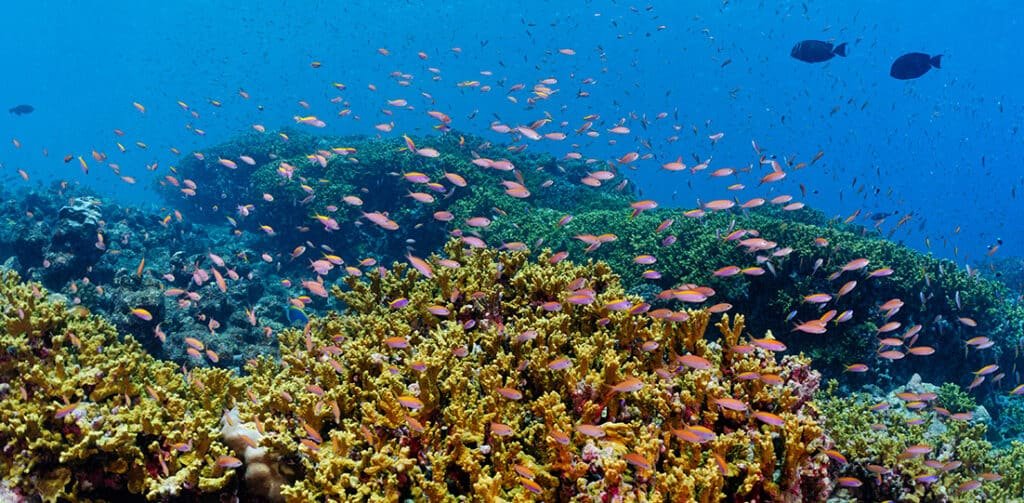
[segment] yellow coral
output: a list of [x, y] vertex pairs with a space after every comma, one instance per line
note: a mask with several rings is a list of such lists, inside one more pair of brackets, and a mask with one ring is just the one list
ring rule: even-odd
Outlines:
[[[445, 251], [460, 267], [435, 266], [432, 280], [399, 263], [387, 274], [347, 280], [347, 286], [333, 291], [350, 309], [344, 315], [313, 320], [304, 331], [293, 330], [281, 335], [282, 368], [261, 360], [249, 366], [255, 396], [272, 398], [258, 403], [239, 402], [241, 413], [267, 418], [294, 415], [331, 440], [311, 447], [309, 433], [286, 423], [267, 431], [280, 456], [299, 458], [305, 477], [282, 491], [291, 500], [332, 498], [371, 500], [370, 494], [445, 499], [472, 494], [477, 498], [518, 500], [539, 486], [543, 498], [561, 494], [628, 494], [638, 498], [718, 500], [727, 488], [754, 497], [781, 498], [799, 482], [801, 468], [812, 462], [821, 433], [812, 416], [795, 414], [803, 405], [787, 372], [807, 362], [794, 357], [782, 364], [762, 348], [741, 354], [724, 350], [742, 345], [743, 317], [719, 321], [720, 338], [705, 339], [710, 314], [692, 310], [686, 322], [673, 322], [606, 307], [623, 297], [636, 306], [642, 300], [625, 296], [614, 275], [601, 262], [578, 266], [566, 261], [550, 264], [545, 253], [532, 262], [528, 254], [466, 249], [454, 242]], [[676, 358], [689, 353], [713, 362], [709, 369], [680, 369]], [[684, 440], [675, 433], [696, 425], [714, 432], [700, 444]], [[783, 384], [734, 379], [742, 371], [779, 376]], [[753, 410], [781, 414], [783, 426], [764, 425], [750, 414]], [[748, 411], [724, 410], [716, 400], [732, 397], [748, 405]], [[573, 288], [592, 291], [591, 303], [568, 303]], [[598, 424], [603, 437], [590, 437], [577, 427]], [[425, 308], [443, 304], [452, 315], [435, 317]], [[639, 379], [640, 389], [617, 388], [629, 378]], [[398, 396], [416, 396], [416, 408], [400, 404]], [[568, 368], [548, 368], [557, 358], [572, 361]], [[396, 298], [410, 301], [403, 309], [391, 305]], [[387, 342], [398, 336], [408, 342], [394, 347]], [[520, 467], [528, 467], [532, 479], [524, 481]], [[657, 349], [641, 349], [648, 340], [657, 342]], [[291, 400], [277, 398], [286, 389]], [[324, 392], [309, 392], [310, 384]]]
[[[68, 314], [60, 305], [40, 300], [41, 292], [7, 276], [2, 291], [14, 306], [3, 312], [1, 341], [17, 355], [0, 361], [9, 388], [0, 405], [13, 412], [0, 429], [0, 438], [20, 454], [2, 462], [16, 485], [70, 498], [83, 494], [80, 481], [63, 470], [94, 462], [126, 490], [157, 499], [190, 491], [218, 492], [244, 469], [246, 489], [270, 499], [370, 501], [404, 499], [453, 500], [467, 498], [519, 501], [567, 497], [718, 501], [727, 493], [749, 499], [785, 499], [799, 491], [802, 474], [815, 464], [821, 436], [800, 381], [810, 375], [804, 358], [788, 357], [779, 362], [770, 351], [743, 344], [743, 317], [721, 319], [718, 337], [705, 337], [711, 314], [696, 309], [682, 322], [645, 316], [641, 299], [627, 296], [605, 263], [550, 263], [548, 251], [531, 261], [529, 253], [465, 249], [455, 240], [446, 247], [446, 265], [435, 258], [433, 279], [403, 264], [332, 290], [349, 309], [279, 334], [281, 361], [262, 356], [248, 362], [244, 378], [218, 369], [193, 369], [183, 376], [173, 365], [152, 360], [130, 338], [120, 343], [109, 326], [96, 318]], [[237, 470], [219, 466], [217, 461], [235, 454], [246, 466]], [[54, 419], [58, 407], [77, 403], [62, 419]], [[432, 305], [446, 306], [448, 316], [429, 314]]]
[[[131, 493], [147, 493], [150, 497], [177, 494], [186, 486], [196, 486], [213, 472], [212, 454], [227, 452], [210, 426], [215, 424], [230, 395], [239, 394], [245, 383], [224, 370], [194, 370], [187, 378], [193, 386], [188, 386], [174, 364], [153, 360], [131, 337], [120, 341], [111, 325], [92, 315], [66, 310], [63, 304], [46, 299], [38, 284], [21, 284], [14, 272], [0, 272], [0, 294], [7, 301], [0, 315], [0, 343], [9, 351], [0, 358], [0, 375], [6, 391], [0, 395], [0, 442], [11, 455], [0, 457], [0, 464], [11, 486], [52, 499], [74, 499], [106, 484]], [[169, 446], [179, 442], [191, 442], [191, 452], [177, 452]], [[210, 491], [223, 488], [228, 479], [218, 479], [204, 488]]]

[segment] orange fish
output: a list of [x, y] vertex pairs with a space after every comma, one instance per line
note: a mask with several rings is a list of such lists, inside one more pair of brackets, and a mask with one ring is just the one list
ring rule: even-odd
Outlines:
[[316, 281], [308, 280], [302, 281], [302, 286], [313, 294], [324, 298], [328, 298], [328, 293], [322, 282], [322, 277], [320, 281]]
[[418, 257], [408, 254], [407, 257], [408, 260], [413, 267], [424, 276], [428, 278], [433, 278], [433, 272], [432, 268], [430, 264], [424, 260]]
[[151, 321], [153, 317], [151, 313], [147, 310], [143, 308], [134, 308], [130, 311], [131, 314], [144, 321]]
[[631, 376], [611, 387], [612, 391], [625, 393], [637, 391], [645, 386], [642, 380]]
[[600, 438], [605, 436], [605, 433], [603, 429], [600, 425], [586, 424], [581, 424], [574, 427], [577, 432], [589, 437]]
[[735, 202], [730, 200], [723, 199], [717, 200], [710, 201], [704, 204], [704, 209], [709, 209], [715, 211], [720, 211], [729, 209], [735, 206]]
[[643, 470], [650, 470], [651, 466], [650, 462], [642, 455], [635, 452], [631, 452], [624, 455], [623, 454], [623, 458], [626, 462]]
[[242, 466], [243, 462], [239, 458], [225, 455], [226, 456], [220, 456], [216, 462], [217, 466], [224, 468], [236, 468]]
[[226, 293], [227, 289], [227, 285], [225, 280], [219, 271], [215, 268], [211, 268], [216, 283], [218, 287], [222, 292]]
[[723, 408], [735, 411], [747, 411], [747, 405], [743, 402], [737, 399], [733, 398], [721, 398], [714, 400], [716, 404]]

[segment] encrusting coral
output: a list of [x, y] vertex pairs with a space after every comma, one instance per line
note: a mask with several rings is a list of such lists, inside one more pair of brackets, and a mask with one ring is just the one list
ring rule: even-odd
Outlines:
[[446, 246], [446, 256], [399, 264], [334, 286], [333, 292], [349, 309], [280, 334], [281, 361], [264, 356], [250, 361], [242, 378], [222, 369], [196, 368], [186, 372], [146, 356], [130, 337], [121, 343], [104, 321], [45, 299], [37, 286], [20, 284], [14, 274], [5, 274], [2, 292], [10, 306], [3, 310], [3, 425], [0, 432], [6, 478], [20, 491], [44, 493], [48, 498], [105, 498], [139, 492], [153, 499], [176, 494], [224, 492], [295, 501], [326, 499], [367, 500], [476, 498], [490, 500], [630, 498], [718, 501], [728, 495], [746, 500], [820, 500], [830, 491], [825, 450], [830, 446], [811, 399], [820, 379], [805, 357], [774, 355], [785, 348], [769, 335], [759, 339], [743, 335], [743, 316], [724, 317], [716, 324], [720, 337], [704, 337], [712, 316], [705, 311], [653, 309], [639, 298], [625, 296], [616, 276], [602, 263], [573, 264], [545, 251], [532, 259], [529, 253], [466, 248], [456, 240]]

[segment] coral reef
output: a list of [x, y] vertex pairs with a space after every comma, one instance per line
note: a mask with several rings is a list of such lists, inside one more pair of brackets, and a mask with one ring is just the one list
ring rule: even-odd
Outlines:
[[[791, 348], [808, 354], [821, 372], [853, 389], [867, 382], [863, 374], [845, 372], [848, 365], [859, 362], [870, 365], [870, 381], [895, 386], [917, 373], [930, 382], [956, 382], [968, 387], [976, 370], [990, 364], [1012, 369], [1015, 349], [1024, 339], [1024, 307], [1003, 284], [956, 267], [953, 262], [937, 259], [881, 238], [860, 227], [830, 221], [809, 208], [788, 212], [769, 207], [747, 212], [722, 211], [696, 217], [679, 210], [650, 210], [634, 217], [626, 207], [577, 213], [564, 230], [555, 224], [560, 214], [540, 211], [495, 223], [483, 233], [492, 242], [516, 239], [527, 242], [541, 241], [555, 249], [568, 251], [571, 257], [585, 256], [608, 262], [621, 276], [628, 291], [648, 295], [684, 284], [709, 285], [717, 294], [708, 304], [723, 302], [743, 306], [755, 334], [771, 330]], [[887, 335], [879, 330], [891, 320], [901, 324], [897, 336], [916, 326], [917, 337], [907, 337], [899, 349], [904, 358], [897, 360], [880, 358], [876, 341]], [[849, 311], [849, 320], [827, 322], [827, 336], [794, 332], [794, 323], [830, 316]], [[995, 374], [970, 391], [992, 408], [998, 407], [991, 398], [1004, 391]], [[907, 351], [914, 344], [935, 348], [934, 358], [943, 358], [943, 365], [914, 365], [926, 358]], [[592, 247], [579, 237], [605, 234], [618, 237], [615, 241]], [[757, 276], [744, 273], [717, 276], [713, 273], [728, 266], [756, 268]], [[754, 251], [741, 243], [748, 238], [764, 239], [768, 248]], [[823, 292], [832, 299], [825, 303], [809, 303], [804, 297], [813, 292]], [[967, 341], [984, 334], [993, 344], [967, 346]], [[864, 258], [867, 264], [858, 269], [843, 272], [843, 266]], [[900, 305], [895, 310], [878, 307], [893, 299]], [[838, 293], [847, 285], [852, 289]]]
[[834, 497], [863, 501], [1010, 501], [1021, 496], [1022, 480], [1020, 465], [1024, 460], [1021, 442], [1015, 442], [1003, 449], [996, 449], [985, 439], [988, 419], [983, 407], [959, 412], [948, 410], [936, 401], [962, 393], [923, 382], [915, 375], [907, 384], [881, 396], [862, 394], [843, 396], [835, 394], [838, 388], [834, 380], [817, 399], [821, 409], [823, 427], [834, 442], [837, 455], [832, 454], [836, 476], [840, 486]]
[[[870, 229], [835, 221], [809, 208], [783, 212], [778, 205], [721, 211], [646, 209], [615, 167], [512, 151], [457, 133], [392, 141], [362, 137], [320, 137], [284, 131], [249, 135], [186, 157], [158, 185], [172, 209], [141, 211], [104, 202], [73, 185], [20, 194], [1, 205], [0, 252], [7, 264], [58, 295], [4, 273], [2, 382], [0, 439], [12, 488], [48, 498], [110, 499], [130, 493], [156, 498], [214, 493], [256, 495], [272, 500], [406, 498], [590, 499], [623, 497], [714, 501], [726, 494], [749, 500], [819, 500], [838, 488], [837, 498], [931, 500], [1011, 497], [1020, 492], [1024, 402], [1014, 393], [1016, 352], [1024, 336], [1024, 309], [1018, 293], [991, 279], [883, 239]], [[820, 373], [839, 381], [829, 394], [812, 401]], [[438, 151], [435, 158], [410, 153], [411, 143]], [[812, 320], [825, 334], [794, 329]]]
[[[556, 251], [606, 261], [622, 278], [627, 291], [648, 298], [658, 308], [657, 294], [684, 284], [709, 285], [718, 294], [707, 302], [742, 305], [754, 334], [771, 330], [790, 347], [811, 357], [817, 369], [852, 390], [870, 380], [896, 386], [918, 371], [926, 381], [971, 385], [973, 372], [989, 363], [1012, 369], [1012, 351], [1024, 337], [1024, 308], [1003, 285], [887, 240], [869, 229], [832, 220], [813, 210], [783, 211], [773, 203], [756, 209], [697, 213], [654, 208], [633, 215], [634, 190], [614, 168], [509, 150], [457, 132], [408, 140], [439, 153], [433, 158], [414, 155], [402, 139], [316, 136], [292, 130], [249, 134], [185, 157], [159, 180], [158, 190], [175, 209], [148, 215], [110, 205], [102, 206], [105, 221], [98, 231], [108, 250], [95, 260], [97, 236], [77, 248], [93, 266], [69, 278], [29, 250], [48, 248], [61, 206], [88, 198], [59, 189], [57, 202], [37, 194], [24, 196], [33, 216], [0, 236], [0, 249], [20, 253], [14, 265], [24, 274], [109, 317], [123, 333], [132, 333], [152, 354], [187, 362], [183, 337], [218, 336], [219, 365], [237, 367], [256, 355], [275, 351], [273, 333], [290, 323], [285, 306], [298, 305], [314, 314], [341, 307], [330, 298], [308, 297], [303, 281], [371, 272], [377, 262], [401, 261], [407, 249], [420, 256], [435, 252], [450, 236], [476, 238], [512, 249], [542, 243]], [[917, 366], [924, 358], [900, 348], [903, 360], [879, 359], [873, 340], [888, 321], [898, 321], [904, 329], [921, 325], [916, 344], [933, 348], [948, 364]], [[850, 313], [849, 321], [830, 323], [828, 337], [793, 332], [793, 322], [817, 319], [832, 311]], [[970, 389], [998, 418], [1001, 371]], [[192, 282], [198, 269], [213, 277], [214, 268], [227, 277], [228, 290], [220, 291], [214, 281]], [[769, 241], [775, 248], [753, 251], [738, 243], [755, 236]], [[760, 269], [760, 274], [713, 275], [726, 266]], [[125, 313], [139, 306], [151, 311], [154, 320], [145, 324]], [[993, 344], [961, 351], [968, 339], [985, 334]], [[833, 296], [828, 304], [806, 303], [803, 297], [815, 291]], [[845, 263], [866, 258], [867, 267], [834, 276]], [[313, 274], [311, 264], [331, 258], [330, 272]], [[880, 311], [879, 306], [892, 298], [903, 303], [898, 312]], [[852, 363], [867, 363], [871, 374], [843, 372]], [[578, 183], [596, 173], [609, 180], [596, 187]], [[370, 221], [372, 214], [400, 228], [396, 233]], [[162, 345], [153, 334], [159, 325], [172, 341]], [[522, 184], [529, 196], [509, 191], [509, 183]], [[856, 287], [840, 296], [837, 292], [852, 280]], [[227, 263], [223, 268], [210, 259], [211, 251]], [[652, 257], [653, 263], [637, 264], [638, 256]], [[147, 261], [141, 275], [133, 274], [142, 260]], [[888, 271], [888, 275], [868, 277], [869, 271]], [[8, 245], [8, 238], [35, 243]]]
[[228, 450], [213, 428], [230, 398], [241, 393], [243, 382], [234, 378], [232, 372], [219, 369], [194, 369], [183, 374], [173, 363], [155, 361], [131, 337], [120, 341], [111, 325], [81, 308], [66, 309], [64, 302], [48, 299], [39, 284], [24, 284], [9, 270], [0, 272], [0, 346], [6, 349], [0, 357], [0, 442], [3, 452], [0, 462], [7, 483], [25, 494], [38, 495], [45, 501], [85, 498], [116, 499], [120, 493], [147, 494], [150, 498], [219, 490], [230, 481], [231, 476], [213, 462]]
[[[21, 218], [8, 220], [0, 229], [0, 256], [12, 255], [5, 263], [22, 275], [66, 296], [69, 304], [84, 306], [114, 323], [120, 333], [133, 335], [151, 355], [193, 365], [186, 351], [185, 336], [206, 341], [221, 356], [217, 364], [207, 359], [209, 365], [240, 367], [245, 360], [259, 354], [276, 353], [276, 341], [269, 335], [286, 323], [284, 307], [291, 292], [281, 284], [276, 264], [260, 260], [250, 241], [239, 240], [228, 226], [198, 226], [172, 212], [156, 214], [110, 203], [101, 204], [95, 194], [73, 185], [54, 185], [47, 193], [26, 191], [12, 196], [30, 210]], [[0, 214], [11, 216], [25, 211], [7, 204], [0, 207]], [[139, 307], [151, 314], [151, 320], [143, 320], [129, 313]], [[230, 289], [221, 292], [215, 274], [221, 274]], [[302, 261], [289, 261], [276, 256], [275, 260], [302, 267]], [[224, 258], [210, 252], [216, 248]]]
[[[829, 445], [811, 399], [819, 378], [802, 356], [775, 357], [784, 348], [770, 336], [747, 339], [743, 316], [721, 317], [717, 337], [704, 335], [712, 316], [706, 311], [649, 311], [640, 298], [626, 296], [608, 265], [554, 260], [549, 251], [531, 259], [529, 253], [467, 248], [455, 240], [446, 247], [447, 257], [434, 256], [417, 268], [399, 264], [332, 289], [350, 309], [281, 333], [281, 362], [265, 356], [249, 361], [244, 378], [222, 369], [195, 368], [185, 372], [147, 356], [130, 337], [121, 342], [102, 320], [45, 298], [38, 285], [20, 284], [14, 274], [5, 272], [2, 292], [11, 307], [3, 311], [3, 411], [4, 467], [14, 488], [55, 498], [108, 498], [129, 492], [151, 497], [224, 491], [299, 502], [314, 499], [475, 498], [574, 497], [721, 500], [726, 494], [761, 500], [821, 499], [830, 491], [823, 449]], [[232, 475], [244, 469], [244, 483]]]
[[[180, 160], [174, 172], [159, 181], [157, 189], [170, 204], [203, 221], [223, 223], [228, 217], [239, 230], [264, 235], [263, 224], [273, 229], [273, 238], [264, 240], [266, 247], [287, 253], [301, 240], [331, 243], [344, 234], [347, 256], [375, 256], [386, 261], [400, 259], [409, 238], [423, 251], [436, 251], [449, 237], [438, 229], [448, 226], [459, 229], [468, 218], [485, 216], [494, 221], [517, 218], [532, 208], [551, 208], [566, 211], [626, 206], [633, 190], [609, 186], [581, 192], [577, 181], [589, 172], [583, 161], [558, 161], [549, 155], [509, 152], [479, 137], [453, 132], [439, 136], [410, 138], [418, 147], [436, 149], [440, 154], [433, 159], [412, 154], [403, 139], [316, 136], [288, 129], [274, 133], [251, 133]], [[368, 223], [363, 214], [376, 212], [386, 214], [403, 232], [391, 232]], [[528, 189], [529, 198], [510, 196], [502, 182], [515, 181]], [[255, 164], [226, 168], [220, 161], [249, 157]], [[332, 219], [337, 228], [321, 225], [316, 216]], [[436, 212], [450, 212], [451, 218], [439, 222]], [[492, 166], [488, 154], [501, 164]]]
[[826, 443], [810, 400], [819, 379], [803, 357], [787, 356], [778, 361], [770, 349], [779, 349], [769, 335], [752, 346], [743, 334], [743, 316], [725, 317], [716, 325], [721, 335], [713, 340], [703, 335], [711, 317], [704, 311], [647, 314], [640, 298], [624, 297], [615, 275], [601, 262], [578, 267], [565, 260], [554, 265], [549, 252], [531, 262], [525, 252], [501, 253], [488, 249], [465, 249], [452, 242], [445, 258], [434, 257], [427, 275], [401, 264], [334, 290], [350, 311], [314, 320], [304, 329], [281, 333], [282, 365], [264, 357], [246, 366], [252, 377], [251, 400], [238, 403], [240, 419], [260, 424], [270, 451], [301, 462], [298, 480], [281, 490], [287, 499], [441, 499], [472, 495], [478, 499], [519, 498], [531, 491], [546, 499], [635, 497], [652, 499], [718, 501], [726, 494], [747, 499], [820, 499], [829, 491], [821, 449]]

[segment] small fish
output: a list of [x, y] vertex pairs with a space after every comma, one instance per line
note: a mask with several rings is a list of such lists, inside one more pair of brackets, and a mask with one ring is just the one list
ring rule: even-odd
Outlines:
[[779, 416], [775, 414], [767, 412], [760, 411], [756, 411], [751, 415], [755, 418], [764, 423], [775, 426], [781, 426], [785, 424], [785, 421]]
[[130, 312], [131, 314], [144, 321], [151, 321], [153, 317], [151, 313], [147, 310], [143, 308], [133, 308]]
[[547, 364], [547, 368], [554, 371], [567, 369], [572, 366], [572, 361], [566, 357], [559, 357], [552, 360]]
[[747, 411], [747, 405], [743, 402], [737, 399], [733, 398], [721, 398], [714, 400], [716, 404], [723, 408], [735, 411]]
[[507, 387], [500, 387], [495, 390], [498, 394], [507, 399], [515, 401], [521, 400], [523, 396], [521, 392], [515, 389]]
[[605, 433], [603, 429], [600, 425], [586, 424], [581, 424], [577, 426], [576, 425], [575, 430], [582, 435], [597, 438], [605, 437]]
[[408, 348], [409, 344], [408, 340], [404, 337], [396, 336], [385, 338], [385, 344], [390, 347], [396, 349], [401, 349]]
[[707, 360], [696, 355], [689, 354], [678, 357], [677, 359], [680, 363], [687, 367], [698, 370], [707, 369], [711, 367], [711, 363]]
[[498, 436], [508, 436], [513, 434], [513, 430], [509, 426], [502, 423], [494, 422], [490, 422], [491, 432]]
[[75, 411], [79, 404], [78, 402], [70, 404], [58, 408], [54, 416], [54, 418], [59, 420], [62, 419], [70, 414]]
[[522, 486], [529, 491], [535, 494], [539, 494], [543, 492], [543, 489], [538, 483], [531, 479], [523, 477], [519, 477], [519, 481]]
[[19, 116], [32, 113], [35, 110], [33, 106], [26, 104], [21, 104], [9, 109], [9, 113], [14, 114]]
[[766, 350], [780, 352], [786, 351], [787, 348], [781, 341], [766, 337], [761, 339], [753, 338], [752, 337], [751, 342], [753, 345]]
[[407, 258], [411, 265], [419, 272], [424, 276], [428, 278], [433, 278], [433, 273], [432, 268], [429, 263], [422, 259], [407, 253]]
[[804, 40], [796, 44], [791, 51], [791, 56], [796, 59], [809, 63], [818, 63], [827, 61], [838, 55], [842, 57], [846, 57], [846, 43], [842, 43], [836, 46], [829, 42], [814, 40]]
[[410, 409], [415, 410], [421, 409], [424, 405], [422, 401], [415, 397], [406, 395], [397, 397], [399, 404]]
[[230, 456], [219, 456], [216, 464], [220, 467], [225, 468], [236, 468], [242, 466], [242, 461], [236, 457]]
[[634, 392], [644, 387], [644, 382], [635, 377], [630, 376], [621, 382], [611, 387], [612, 391], [623, 393]]
[[844, 372], [853, 372], [858, 373], [867, 372], [869, 369], [867, 365], [862, 363], [855, 363], [846, 366]]
[[832, 296], [828, 294], [824, 293], [815, 293], [804, 297], [804, 303], [810, 303], [817, 304], [826, 303], [832, 300]]
[[931, 56], [925, 53], [913, 52], [902, 55], [893, 62], [890, 71], [890, 76], [899, 80], [907, 80], [919, 78], [929, 71], [932, 67], [937, 68], [941, 68], [941, 61], [942, 55]]
[[290, 324], [295, 325], [304, 326], [309, 323], [309, 319], [302, 309], [291, 305], [286, 306], [286, 317]]
[[839, 452], [835, 450], [825, 450], [824, 453], [831, 459], [841, 464], [847, 464], [847, 460], [844, 455]]
[[626, 462], [640, 469], [645, 470], [650, 470], [651, 466], [650, 462], [642, 455], [635, 452], [631, 452], [624, 455], [623, 458]]

